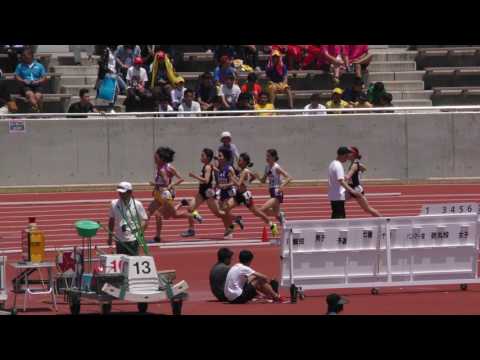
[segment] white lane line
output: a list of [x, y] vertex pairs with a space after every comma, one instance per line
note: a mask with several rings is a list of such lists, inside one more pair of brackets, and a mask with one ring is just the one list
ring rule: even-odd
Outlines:
[[[69, 205], [74, 204], [97, 203], [110, 203], [114, 198], [114, 197], [106, 199], [67, 200], [49, 201], [20, 201], [0, 202], [0, 206], [23, 205]], [[297, 194], [295, 195], [285, 195], [284, 198], [327, 198], [327, 194]], [[368, 196], [401, 196], [400, 192], [390, 193], [372, 193]], [[259, 198], [266, 199], [271, 197], [268, 195], [256, 195], [255, 198]], [[150, 197], [148, 198], [137, 198], [137, 200], [144, 201], [150, 201], [153, 199]], [[186, 197], [181, 198], [190, 199], [194, 199], [191, 197]]]

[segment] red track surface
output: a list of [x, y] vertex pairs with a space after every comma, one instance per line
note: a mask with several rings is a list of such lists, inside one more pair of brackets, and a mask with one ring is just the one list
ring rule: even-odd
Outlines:
[[[106, 223], [109, 201], [117, 195], [113, 192], [67, 193], [7, 194], [0, 195], [0, 250], [7, 253], [9, 262], [19, 259], [20, 232], [26, 226], [28, 216], [36, 216], [38, 225], [46, 233], [46, 248], [80, 245], [81, 241], [73, 227], [74, 221], [84, 218], [96, 219]], [[209, 290], [208, 277], [209, 269], [215, 261], [217, 246], [209, 246], [168, 249], [151, 248], [159, 269], [173, 268], [177, 270], [177, 280], [186, 279], [190, 286], [190, 298], [184, 305], [183, 314], [322, 314], [325, 310], [325, 295], [333, 291], [307, 291], [307, 299], [295, 305], [287, 304], [262, 304], [228, 305], [215, 302]], [[370, 296], [369, 289], [343, 290], [339, 292], [350, 297], [351, 302], [346, 308], [345, 314], [467, 314], [480, 313], [480, 286], [470, 286], [468, 292], [460, 291], [456, 285], [437, 287], [384, 289], [379, 296]], [[386, 216], [418, 215], [422, 204], [440, 202], [480, 202], [480, 185], [432, 185], [387, 185], [366, 187], [370, 203]], [[331, 215], [325, 187], [293, 187], [288, 189], [283, 207], [289, 220], [306, 219], [325, 219]], [[278, 249], [270, 245], [249, 245], [232, 246], [236, 253], [242, 248], [251, 248], [256, 256], [252, 265], [256, 270], [278, 277]], [[221, 224], [203, 205], [200, 210], [205, 219], [204, 223], [197, 226], [197, 236], [194, 240], [201, 244], [208, 240], [221, 240], [223, 232]], [[235, 240], [260, 239], [263, 223], [249, 213], [246, 208], [236, 208], [235, 213], [243, 215], [247, 229], [234, 235]], [[178, 234], [186, 228], [186, 222], [182, 220], [169, 220], [164, 223], [164, 241], [179, 243], [183, 241]], [[31, 300], [28, 314], [54, 314], [49, 308], [49, 300], [38, 297]], [[366, 217], [356, 203], [350, 202], [347, 206], [347, 217]], [[135, 312], [135, 305], [114, 302], [113, 312]], [[167, 303], [149, 306], [149, 312], [169, 314], [170, 310]], [[95, 303], [86, 301], [82, 306], [82, 313], [99, 313], [99, 307]], [[105, 244], [106, 235], [102, 230], [95, 238], [95, 244]], [[178, 190], [178, 198], [194, 195], [195, 190]], [[254, 190], [258, 202], [263, 203], [266, 190]], [[68, 313], [68, 307], [59, 296], [59, 313]], [[149, 198], [148, 192], [136, 193], [137, 198]], [[154, 226], [153, 220], [146, 236], [152, 237]], [[10, 280], [14, 274], [9, 266], [7, 275]], [[9, 306], [14, 298], [12, 293], [9, 300]], [[53, 258], [54, 252], [49, 252], [48, 256]], [[34, 202], [53, 202], [39, 204]]]

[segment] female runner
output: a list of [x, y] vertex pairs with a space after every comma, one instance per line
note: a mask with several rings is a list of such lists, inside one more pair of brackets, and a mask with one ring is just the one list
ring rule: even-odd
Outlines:
[[[280, 206], [283, 202], [283, 190], [292, 180], [291, 176], [277, 163], [279, 159], [277, 151], [274, 149], [268, 149], [266, 153], [266, 160], [267, 164], [264, 175], [261, 177], [256, 173], [258, 179], [264, 184], [268, 178], [269, 184], [269, 193], [271, 198], [259, 209], [269, 216], [275, 216], [282, 226], [285, 221], [285, 216], [283, 211], [281, 211]], [[284, 182], [281, 181], [281, 177], [285, 178]]]
[[[225, 212], [219, 209], [219, 205], [215, 198], [215, 191], [213, 187], [214, 172], [214, 168], [211, 162], [212, 162], [214, 153], [211, 149], [207, 148], [202, 150], [201, 159], [200, 159], [203, 165], [201, 172], [201, 176], [198, 176], [193, 173], [189, 173], [189, 176], [199, 181], [199, 189], [194, 199], [190, 203], [186, 200], [182, 200], [182, 205], [189, 206], [188, 211], [193, 213], [206, 201], [211, 212], [216, 216], [222, 219], [225, 217]], [[189, 217], [188, 219], [189, 223], [189, 229], [180, 235], [183, 237], [188, 237], [195, 236], [194, 223], [193, 218]]]
[[[179, 212], [173, 205], [173, 201], [175, 197], [175, 186], [181, 184], [184, 180], [177, 171], [170, 163], [173, 162], [175, 151], [167, 147], [159, 147], [154, 156], [155, 162], [157, 169], [154, 183], [150, 183], [154, 188], [153, 195], [154, 199], [148, 209], [148, 220], [154, 214], [156, 214], [156, 235], [153, 242], [161, 242], [162, 216], [164, 219], [177, 218], [192, 218], [201, 223], [203, 218], [195, 211], [191, 213], [187, 211]], [[172, 177], [176, 177], [179, 179], [172, 184]]]
[[253, 166], [247, 153], [243, 153], [239, 155], [238, 166], [240, 170], [239, 177], [233, 177], [233, 181], [237, 187], [236, 195], [228, 200], [228, 209], [230, 210], [237, 206], [244, 204], [254, 215], [260, 218], [269, 226], [273, 236], [278, 236], [278, 229], [276, 224], [270, 221], [266, 214], [262, 211], [258, 209], [254, 203], [253, 197], [247, 186], [258, 177], [247, 168]]
[[[360, 172], [364, 172], [367, 170], [365, 166], [359, 162], [362, 157], [359, 152], [358, 148], [352, 146], [350, 147], [351, 153], [349, 157], [351, 161], [349, 169], [346, 176], [346, 180], [352, 188], [361, 195], [355, 197], [356, 200], [361, 208], [366, 212], [370, 214], [375, 217], [380, 217], [382, 216], [377, 210], [370, 206], [365, 196], [364, 190], [360, 183]], [[346, 196], [346, 200], [350, 200], [352, 197], [347, 191]]]

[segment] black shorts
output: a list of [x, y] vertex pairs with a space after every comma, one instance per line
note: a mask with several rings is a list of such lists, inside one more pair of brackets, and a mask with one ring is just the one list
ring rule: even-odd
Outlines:
[[118, 254], [122, 254], [130, 256], [138, 256], [139, 254], [139, 246], [137, 241], [134, 241], [125, 243], [120, 242], [116, 242], [116, 253]]
[[207, 200], [215, 197], [215, 192], [213, 188], [209, 187], [207, 187], [199, 186], [199, 190], [198, 193], [202, 198], [202, 199], [206, 201]]
[[237, 192], [237, 193], [234, 198], [237, 204], [240, 204], [238, 205], [244, 204], [247, 208], [251, 207], [254, 203], [253, 201], [253, 197], [249, 191], [248, 191], [241, 193]]
[[279, 203], [283, 203], [283, 199], [284, 197], [283, 192], [282, 192], [275, 188], [271, 188], [269, 189], [270, 197], [273, 198], [278, 199]]
[[24, 97], [26, 97], [26, 92], [29, 91], [33, 91], [31, 92], [36, 93], [40, 92], [40, 93], [44, 92], [43, 89], [44, 88], [40, 85], [36, 85], [30, 84], [31, 85], [21, 84], [20, 87], [20, 94]]
[[229, 199], [230, 198], [235, 197], [236, 193], [234, 189], [232, 188], [228, 190], [221, 189], [218, 197], [220, 201], [225, 201]]
[[249, 283], [246, 283], [243, 288], [242, 294], [230, 302], [230, 303], [235, 304], [244, 304], [248, 302], [254, 298], [256, 296], [257, 292], [254, 286]]
[[346, 218], [345, 207], [345, 201], [341, 200], [343, 201], [332, 201], [330, 202], [331, 204], [332, 213], [331, 218], [334, 219], [341, 219]]

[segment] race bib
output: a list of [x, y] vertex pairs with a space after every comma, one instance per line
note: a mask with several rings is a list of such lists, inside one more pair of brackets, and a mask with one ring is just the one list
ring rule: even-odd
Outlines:
[[247, 202], [251, 200], [252, 199], [252, 195], [250, 191], [247, 191], [243, 193], [243, 196], [244, 198]]
[[230, 197], [234, 197], [236, 194], [236, 189], [234, 188], [232, 188], [228, 190], [228, 194]]

